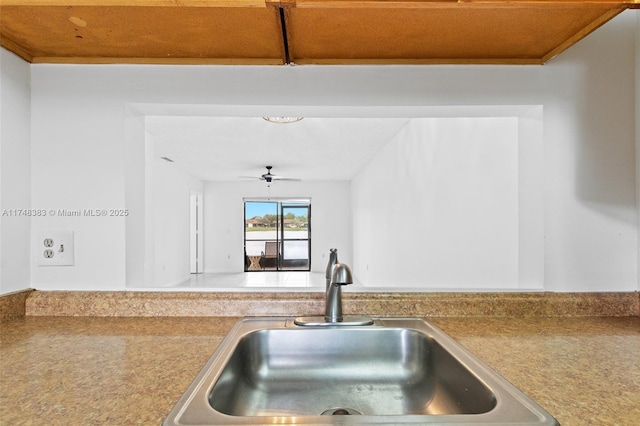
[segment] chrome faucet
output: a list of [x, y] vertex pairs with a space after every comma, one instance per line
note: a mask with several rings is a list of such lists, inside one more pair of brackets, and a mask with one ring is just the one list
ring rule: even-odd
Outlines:
[[352, 284], [353, 282], [352, 273], [350, 269], [347, 265], [337, 261], [337, 249], [330, 249], [330, 260], [326, 272], [327, 286], [325, 294], [325, 316], [312, 316], [298, 317], [294, 319], [294, 324], [301, 326], [316, 326], [320, 327], [333, 326], [354, 326], [371, 325], [375, 322], [369, 317], [361, 316], [351, 316], [343, 317], [342, 308], [342, 286]]
[[342, 286], [352, 284], [353, 282], [352, 274], [350, 269], [346, 264], [336, 263], [332, 269], [330, 285], [326, 293], [325, 308], [325, 321], [328, 323], [334, 323], [343, 321], [342, 306]]

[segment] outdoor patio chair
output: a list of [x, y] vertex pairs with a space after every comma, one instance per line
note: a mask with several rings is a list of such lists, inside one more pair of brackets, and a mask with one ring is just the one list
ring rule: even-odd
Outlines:
[[278, 250], [278, 243], [275, 241], [265, 241], [265, 249], [260, 260], [260, 264], [264, 270], [264, 268], [275, 267], [277, 266]]

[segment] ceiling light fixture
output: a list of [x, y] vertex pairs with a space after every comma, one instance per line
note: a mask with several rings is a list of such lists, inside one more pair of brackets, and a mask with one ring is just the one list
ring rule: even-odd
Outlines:
[[288, 117], [280, 116], [274, 117], [268, 116], [270, 117], [263, 117], [263, 119], [269, 122], [279, 124], [285, 124], [297, 122], [303, 119], [303, 117]]

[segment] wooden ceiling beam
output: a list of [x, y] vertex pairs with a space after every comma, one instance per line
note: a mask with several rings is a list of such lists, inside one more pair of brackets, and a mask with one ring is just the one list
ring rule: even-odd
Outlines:
[[48, 7], [56, 6], [85, 7], [177, 7], [175, 8], [188, 7], [223, 8], [231, 7], [238, 8], [262, 8], [267, 7], [267, 0], [0, 0], [0, 7], [9, 6], [24, 6], [35, 7], [39, 6]]
[[295, 0], [291, 0], [296, 8], [333, 9], [427, 9], [433, 8], [437, 9], [458, 8], [470, 9], [475, 8], [522, 8], [545, 9], [570, 6], [577, 7], [611, 6], [615, 7], [619, 6], [623, 7], [638, 4], [640, 0], [593, 0], [589, 1], [577, 0], [413, 0]]
[[[542, 64], [556, 56], [627, 8], [640, 8], [640, 0], [268, 0], [0, 0], [0, 44], [29, 62], [72, 63], [198, 64], [260, 65], [288, 63], [287, 49], [282, 47], [288, 37], [292, 63], [300, 64]], [[281, 19], [286, 17], [283, 34]]]
[[544, 8], [563, 7], [569, 5], [590, 7], [588, 6], [616, 5], [625, 6], [631, 8], [640, 6], [640, 0], [497, 0], [0, 0], [0, 8], [4, 6], [44, 6], [48, 7], [55, 6], [112, 7], [192, 7], [215, 8], [238, 7], [256, 8], [273, 7], [324, 8], [338, 9], [343, 8], [364, 8], [368, 9], [387, 8], [443, 8], [456, 7], [460, 8], [477, 7], [489, 7], [493, 8], [506, 7], [537, 7]]

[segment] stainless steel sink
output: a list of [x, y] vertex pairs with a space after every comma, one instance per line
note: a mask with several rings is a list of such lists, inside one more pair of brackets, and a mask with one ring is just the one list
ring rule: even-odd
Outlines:
[[558, 425], [553, 417], [431, 323], [417, 319], [377, 319], [369, 326], [327, 326], [307, 327], [295, 325], [293, 319], [275, 318], [246, 318], [237, 323], [165, 420], [164, 425], [303, 424], [425, 424]]

